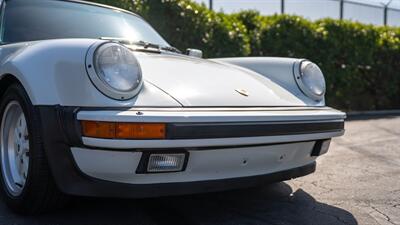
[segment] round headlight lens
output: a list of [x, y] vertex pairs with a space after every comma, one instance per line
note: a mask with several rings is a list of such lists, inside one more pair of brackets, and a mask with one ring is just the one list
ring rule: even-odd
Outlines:
[[315, 100], [320, 100], [322, 99], [324, 95], [326, 90], [326, 86], [324, 76], [322, 72], [319, 67], [315, 64], [309, 61], [303, 61], [300, 65], [300, 76], [297, 77], [297, 81], [300, 87], [305, 94]]
[[141, 70], [138, 62], [136, 58], [130, 50], [123, 46], [115, 43], [107, 43], [100, 46], [96, 51], [94, 57], [94, 63], [96, 72], [99, 78], [109, 87], [119, 92], [130, 92], [136, 89], [140, 86], [142, 79]]

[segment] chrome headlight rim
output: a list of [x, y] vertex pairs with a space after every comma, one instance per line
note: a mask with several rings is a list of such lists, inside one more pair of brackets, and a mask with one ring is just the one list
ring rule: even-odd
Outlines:
[[105, 45], [114, 45], [130, 50], [126, 47], [118, 43], [113, 42], [109, 41], [99, 41], [91, 46], [88, 51], [86, 57], [86, 70], [91, 81], [95, 88], [100, 92], [106, 96], [112, 99], [122, 101], [131, 99], [137, 96], [141, 90], [143, 85], [143, 80], [142, 71], [139, 63], [136, 58], [139, 74], [138, 72], [139, 84], [134, 89], [126, 91], [121, 91], [114, 88], [108, 84], [101, 78], [96, 69], [96, 56], [98, 49]]
[[[325, 78], [322, 72], [316, 64], [309, 60], [305, 59], [302, 59], [295, 62], [294, 67], [294, 79], [295, 79], [298, 86], [302, 93], [311, 99], [318, 102], [324, 100], [326, 92], [326, 87]], [[309, 63], [313, 64], [318, 68], [321, 73], [323, 84], [323, 90], [321, 94], [318, 94], [312, 91], [304, 82], [303, 77], [304, 75], [302, 69], [302, 65], [305, 63]]]

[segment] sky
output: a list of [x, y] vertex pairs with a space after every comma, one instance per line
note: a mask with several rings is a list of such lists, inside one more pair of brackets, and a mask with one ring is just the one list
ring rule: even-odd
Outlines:
[[[339, 2], [336, 0], [285, 0], [285, 13], [300, 15], [313, 20], [328, 17], [335, 18], [339, 18]], [[365, 23], [372, 24], [383, 25], [384, 15], [383, 8], [379, 7], [383, 4], [387, 4], [390, 0], [350, 0], [353, 2], [358, 2], [375, 6], [375, 7], [360, 5], [348, 2], [344, 4], [344, 18]], [[266, 15], [270, 15], [276, 13], [280, 13], [281, 0], [213, 0], [214, 9], [219, 11], [221, 10], [228, 13], [235, 12], [246, 9], [255, 9]], [[394, 9], [388, 11], [388, 24], [394, 26], [400, 26], [400, 0], [392, 0], [390, 7]], [[194, 1], [208, 5], [209, 0], [194, 0]]]

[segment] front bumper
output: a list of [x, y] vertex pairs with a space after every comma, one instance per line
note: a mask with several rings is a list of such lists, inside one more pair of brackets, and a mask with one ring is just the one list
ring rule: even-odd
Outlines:
[[[317, 140], [323, 140], [342, 135], [344, 131], [343, 125], [345, 114], [329, 108], [305, 108], [202, 109], [147, 109], [118, 111], [114, 110], [101, 110], [54, 106], [38, 106], [37, 109], [41, 116], [44, 145], [55, 181], [61, 190], [68, 194], [90, 196], [119, 197], [148, 197], [221, 190], [239, 187], [247, 187], [259, 183], [281, 181], [305, 175], [314, 171], [316, 156], [310, 155]], [[167, 131], [169, 135], [166, 140], [122, 140], [87, 138], [81, 136], [79, 120], [123, 122], [160, 122], [168, 124]], [[157, 174], [135, 174], [135, 169], [143, 151], [163, 152], [172, 150], [189, 151], [192, 158], [186, 170], [179, 173]], [[243, 159], [252, 163], [242, 165]]]

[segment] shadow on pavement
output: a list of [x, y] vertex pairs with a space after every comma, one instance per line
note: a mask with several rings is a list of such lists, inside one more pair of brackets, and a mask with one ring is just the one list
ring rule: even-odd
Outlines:
[[256, 188], [217, 193], [149, 199], [135, 200], [97, 199], [78, 198], [73, 205], [61, 211], [31, 218], [20, 217], [10, 212], [4, 204], [0, 204], [0, 224], [42, 224], [78, 224], [89, 224], [94, 225], [111, 224], [115, 225], [136, 224], [150, 225], [155, 224], [183, 224], [187, 225], [206, 224], [216, 224], [220, 225], [237, 224], [322, 224], [326, 225], [333, 224], [357, 224], [356, 220], [351, 213], [339, 208], [318, 202], [310, 195], [301, 189], [296, 190], [293, 194], [291, 187], [285, 183], [281, 182]]

